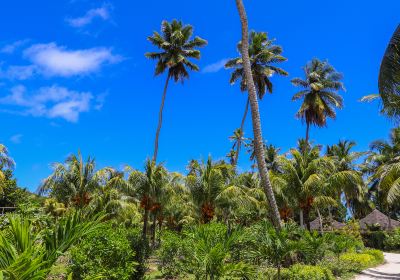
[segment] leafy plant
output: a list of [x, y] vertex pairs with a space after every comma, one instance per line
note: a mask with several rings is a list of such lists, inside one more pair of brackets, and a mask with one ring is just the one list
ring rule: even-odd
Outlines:
[[71, 264], [70, 268], [73, 275], [73, 279], [79, 280], [98, 275], [110, 280], [125, 280], [132, 279], [137, 264], [134, 259], [135, 254], [128, 239], [128, 230], [121, 226], [115, 227], [109, 222], [105, 225], [90, 234], [71, 250]]

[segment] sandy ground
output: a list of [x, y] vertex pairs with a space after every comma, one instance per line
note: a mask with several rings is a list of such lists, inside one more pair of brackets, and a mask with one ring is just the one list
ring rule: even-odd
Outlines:
[[355, 280], [359, 280], [382, 279], [382, 280], [389, 279], [400, 279], [400, 254], [388, 253], [384, 253], [386, 263], [382, 265], [375, 268], [368, 269], [364, 271], [358, 276], [353, 279]]

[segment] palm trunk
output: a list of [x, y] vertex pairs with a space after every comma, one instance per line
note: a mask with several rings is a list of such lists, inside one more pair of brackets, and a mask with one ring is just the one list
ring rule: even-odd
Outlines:
[[307, 206], [304, 212], [304, 223], [308, 231], [309, 229], [310, 231], [310, 208], [308, 207]]
[[318, 215], [319, 221], [320, 231], [322, 235], [323, 233], [323, 223], [321, 214], [318, 207], [316, 209]]
[[301, 207], [299, 213], [300, 223], [300, 227], [303, 228], [304, 228], [304, 215], [303, 210]]
[[259, 172], [261, 179], [261, 184], [267, 197], [271, 211], [272, 221], [276, 229], [281, 229], [281, 222], [279, 213], [269, 176], [266, 164], [263, 143], [260, 114], [259, 112], [257, 96], [253, 79], [248, 51], [248, 24], [246, 12], [242, 0], [235, 0], [240, 17], [242, 28], [242, 52], [243, 66], [245, 74], [246, 82], [248, 86], [248, 91], [251, 109], [252, 117], [254, 140], [255, 149]]
[[149, 213], [147, 209], [145, 209], [143, 220], [143, 227], [142, 234], [143, 240], [146, 240], [147, 231], [148, 219]]
[[310, 125], [307, 121], [306, 126], [306, 149], [308, 149], [309, 139], [309, 131]]
[[244, 126], [248, 111], [250, 100], [249, 102], [249, 98], [247, 98], [247, 100], [244, 114], [242, 120], [240, 128], [240, 134], [241, 132], [240, 138], [238, 141], [237, 146], [234, 163], [234, 166], [236, 166], [238, 162], [239, 154], [241, 148], [242, 138], [244, 134]]
[[153, 162], [156, 162], [158, 153], [158, 148], [159, 136], [162, 125], [163, 114], [163, 110], [166, 96], [168, 85], [170, 78], [170, 74], [168, 73], [167, 79], [165, 84], [163, 94], [159, 112], [159, 117], [157, 129], [155, 139], [154, 147]]
[[156, 224], [157, 218], [156, 220], [157, 216], [155, 212], [153, 216], [153, 221], [151, 230], [152, 238], [152, 247], [155, 248], [156, 231]]

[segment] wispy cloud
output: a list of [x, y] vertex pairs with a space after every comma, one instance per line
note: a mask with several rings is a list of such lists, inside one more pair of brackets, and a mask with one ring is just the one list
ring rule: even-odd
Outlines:
[[35, 65], [12, 65], [5, 69], [6, 70], [0, 69], [0, 78], [4, 78], [12, 80], [24, 80], [28, 79], [33, 76], [37, 68]]
[[228, 60], [229, 59], [222, 59], [214, 63], [208, 65], [204, 67], [202, 72], [205, 73], [214, 73], [219, 71], [224, 68], [225, 65]]
[[6, 45], [0, 48], [0, 53], [11, 54], [13, 53], [19, 48], [28, 42], [30, 40], [19, 40], [12, 43]]
[[100, 69], [101, 66], [105, 64], [116, 63], [122, 60], [122, 56], [114, 55], [109, 48], [96, 48], [76, 50], [70, 50], [65, 47], [59, 46], [55, 43], [50, 43], [48, 44], [37, 44], [32, 46], [24, 51], [24, 56], [31, 60], [41, 73], [48, 76], [60, 76], [67, 77], [77, 75], [83, 75], [94, 72]]
[[28, 94], [26, 88], [22, 84], [11, 89], [11, 93], [8, 95], [0, 99], [0, 104], [11, 106], [11, 109], [6, 111], [24, 115], [28, 115], [37, 117], [60, 118], [70, 122], [77, 122], [81, 113], [88, 112], [91, 108], [93, 96], [90, 92], [82, 92], [72, 91], [64, 87], [60, 87], [56, 85], [49, 87], [43, 87], [31, 94]]
[[91, 23], [96, 19], [107, 20], [110, 18], [110, 14], [109, 7], [105, 5], [103, 5], [103, 7], [92, 9], [86, 12], [84, 16], [73, 18], [67, 18], [66, 20], [67, 22], [70, 26], [78, 28], [83, 27]]
[[18, 134], [14, 135], [10, 137], [10, 141], [15, 144], [20, 144], [22, 139], [23, 134], [22, 136], [22, 134]]

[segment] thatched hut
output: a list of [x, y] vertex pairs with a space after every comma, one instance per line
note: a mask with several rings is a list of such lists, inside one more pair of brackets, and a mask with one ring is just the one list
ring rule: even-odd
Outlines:
[[372, 226], [379, 225], [382, 230], [386, 230], [395, 228], [400, 227], [400, 222], [393, 219], [390, 219], [390, 226], [389, 223], [389, 217], [378, 210], [376, 209], [369, 214], [364, 218], [360, 220], [360, 226], [362, 230], [366, 230], [370, 227]]
[[[324, 231], [328, 230], [335, 230], [343, 228], [346, 225], [342, 223], [335, 220], [333, 220], [328, 218], [322, 220], [323, 222], [323, 229]], [[310, 229], [313, 230], [321, 231], [321, 225], [320, 220], [318, 217], [310, 223]]]

